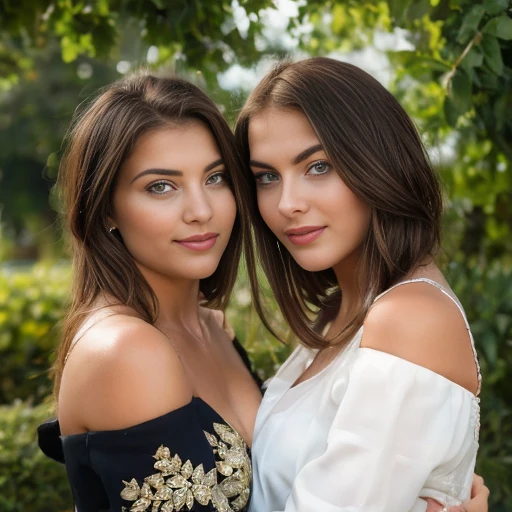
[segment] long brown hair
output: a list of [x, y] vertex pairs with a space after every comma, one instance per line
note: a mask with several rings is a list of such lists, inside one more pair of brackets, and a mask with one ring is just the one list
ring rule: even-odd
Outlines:
[[[394, 97], [376, 80], [356, 66], [331, 59], [318, 57], [292, 63], [283, 61], [268, 73], [250, 95], [239, 115], [234, 134], [241, 147], [246, 164], [245, 182], [252, 189], [249, 196], [253, 241], [247, 238], [245, 250], [254, 303], [265, 324], [269, 328], [257, 282], [257, 264], [263, 268], [283, 315], [300, 341], [307, 346], [317, 348], [346, 343], [359, 329], [375, 297], [409, 273], [429, 255], [433, 256], [439, 247], [442, 195], [437, 175], [433, 169], [414, 124]], [[317, 272], [309, 272], [300, 267], [264, 222], [258, 210], [254, 179], [248, 167], [250, 153], [248, 134], [251, 117], [267, 107], [301, 112], [306, 116], [339, 176], [354, 193], [371, 207], [371, 224], [364, 243], [357, 271], [361, 300], [356, 312], [337, 336], [329, 342], [318, 333], [337, 314], [341, 305], [342, 295], [332, 268]]]
[[112, 206], [112, 191], [119, 168], [141, 136], [151, 130], [167, 126], [181, 126], [195, 118], [204, 122], [212, 132], [221, 153], [237, 204], [237, 214], [230, 240], [216, 270], [211, 276], [200, 281], [200, 290], [205, 296], [207, 307], [225, 308], [237, 274], [244, 235], [239, 213], [245, 208], [239, 198], [248, 194], [239, 188], [244, 186], [243, 181], [235, 176], [243, 168], [231, 130], [216, 105], [197, 86], [177, 78], [164, 78], [141, 73], [119, 81], [106, 88], [74, 121], [68, 137], [69, 143], [62, 161], [56, 186], [61, 198], [64, 222], [71, 235], [73, 263], [72, 299], [63, 324], [63, 333], [54, 368], [55, 385], [54, 392], [57, 397], [64, 363], [73, 339], [93, 308], [95, 302], [101, 294], [111, 297], [117, 304], [129, 306], [147, 322], [154, 323], [158, 313], [157, 298], [137, 267], [118, 233], [110, 233], [108, 221]]

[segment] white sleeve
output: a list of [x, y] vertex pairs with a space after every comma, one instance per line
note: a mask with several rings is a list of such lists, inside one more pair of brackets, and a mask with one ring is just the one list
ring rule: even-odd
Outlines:
[[[419, 495], [430, 473], [443, 462], [451, 459], [459, 452], [470, 427], [471, 394], [442, 376], [398, 357], [371, 349], [360, 348], [349, 372], [348, 385], [328, 435], [326, 450], [322, 455], [306, 464], [298, 473], [283, 512], [423, 512], [427, 506]], [[334, 400], [337, 390], [332, 391]]]

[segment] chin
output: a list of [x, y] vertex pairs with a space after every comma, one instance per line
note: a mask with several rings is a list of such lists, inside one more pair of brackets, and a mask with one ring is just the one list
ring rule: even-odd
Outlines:
[[332, 268], [334, 262], [325, 260], [318, 258], [319, 259], [302, 257], [300, 258], [294, 258], [297, 264], [302, 268], [307, 271], [312, 272], [318, 272]]
[[194, 266], [188, 268], [185, 276], [184, 277], [194, 280], [199, 279], [204, 279], [210, 277], [217, 270], [219, 263], [219, 259], [209, 264], [205, 264]]

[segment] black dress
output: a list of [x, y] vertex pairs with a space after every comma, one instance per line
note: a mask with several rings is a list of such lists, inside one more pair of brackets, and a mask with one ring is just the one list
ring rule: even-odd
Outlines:
[[[117, 512], [128, 511], [169, 512], [173, 511], [214, 512], [245, 512], [248, 508], [252, 475], [249, 449], [241, 436], [201, 398], [193, 397], [190, 403], [178, 409], [144, 423], [120, 430], [89, 432], [61, 437], [58, 421], [53, 420], [38, 427], [39, 446], [45, 454], [60, 462], [65, 462], [77, 512]], [[250, 371], [250, 363], [244, 350], [235, 338], [234, 345]], [[251, 371], [260, 386], [260, 379]]]

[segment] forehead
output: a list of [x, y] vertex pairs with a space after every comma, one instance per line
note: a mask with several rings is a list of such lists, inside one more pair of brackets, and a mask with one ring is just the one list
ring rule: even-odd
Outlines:
[[306, 117], [302, 112], [294, 110], [285, 110], [273, 108], [266, 108], [251, 117], [249, 124], [248, 136], [251, 156], [254, 159], [264, 158], [266, 154], [272, 154], [280, 152], [299, 152], [306, 148], [319, 143], [318, 138], [313, 128]]
[[201, 170], [213, 161], [220, 158], [220, 152], [212, 133], [206, 124], [198, 120], [192, 120], [181, 126], [168, 126], [156, 129], [146, 133], [138, 139], [131, 153], [122, 166], [122, 170], [130, 174], [149, 168], [158, 168], [184, 170], [199, 167]]

